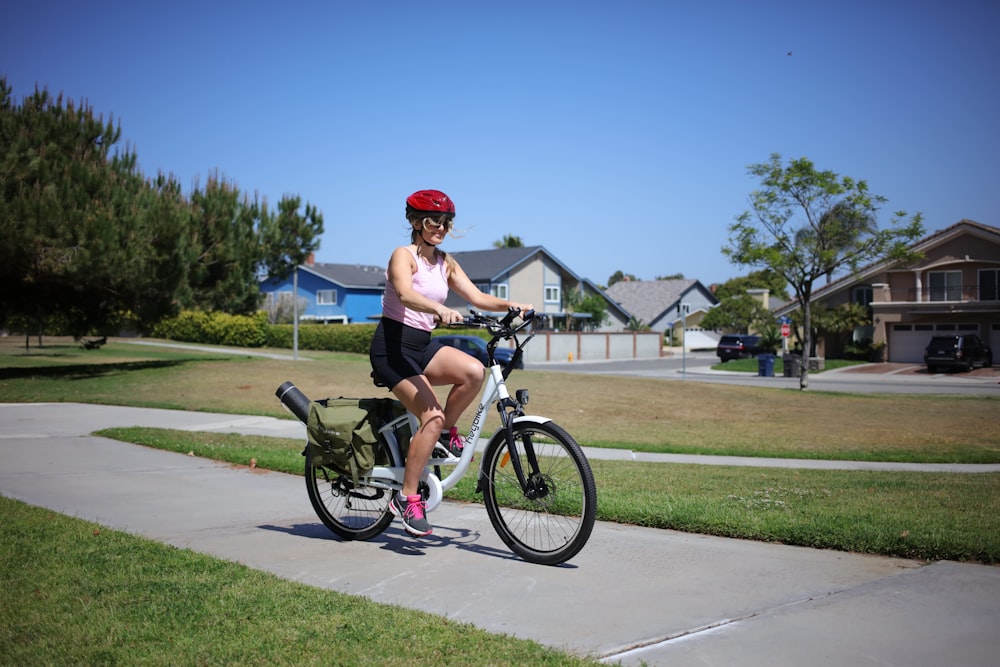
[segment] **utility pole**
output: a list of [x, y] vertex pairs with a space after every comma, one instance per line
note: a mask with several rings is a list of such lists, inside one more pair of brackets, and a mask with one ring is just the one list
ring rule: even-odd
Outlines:
[[686, 380], [686, 316], [690, 310], [690, 305], [686, 303], [678, 303], [677, 308], [682, 320], [682, 333], [681, 337], [682, 349], [682, 380]]
[[298, 357], [298, 329], [299, 325], [298, 302], [298, 266], [296, 265], [293, 274], [293, 360], [297, 361]]

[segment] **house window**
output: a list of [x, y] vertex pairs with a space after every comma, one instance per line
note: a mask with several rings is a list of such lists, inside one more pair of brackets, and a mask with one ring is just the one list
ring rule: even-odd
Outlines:
[[491, 286], [490, 293], [494, 296], [501, 299], [508, 300], [508, 284], [497, 284]]
[[561, 303], [561, 289], [557, 286], [546, 286], [544, 292], [544, 301], [547, 303], [552, 303], [557, 304]]
[[864, 306], [869, 306], [873, 300], [873, 289], [869, 286], [860, 286], [854, 288], [852, 294], [852, 299], [853, 303]]
[[939, 272], [929, 272], [928, 276], [930, 292], [929, 296], [931, 301], [957, 301], [961, 300], [962, 292], [962, 271], [941, 271]]
[[336, 305], [337, 301], [337, 290], [318, 290], [316, 293], [316, 301], [317, 305]]
[[978, 271], [979, 277], [979, 300], [986, 301], [993, 301], [1000, 300], [1000, 270], [994, 269], [983, 269]]

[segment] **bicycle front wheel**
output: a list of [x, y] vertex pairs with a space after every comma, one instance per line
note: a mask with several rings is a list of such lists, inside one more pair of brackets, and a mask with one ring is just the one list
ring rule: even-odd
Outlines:
[[[393, 490], [367, 485], [363, 479], [355, 486], [351, 477], [321, 465], [315, 465], [310, 454], [306, 453], [305, 480], [309, 499], [316, 513], [326, 527], [346, 540], [370, 540], [385, 531], [394, 519], [389, 506]], [[402, 465], [394, 461], [390, 451], [383, 440], [379, 438], [376, 465]]]
[[[526, 560], [534, 563], [552, 565], [565, 562], [577, 554], [589, 539], [596, 517], [597, 499], [596, 486], [590, 466], [580, 447], [568, 433], [554, 423], [519, 422], [513, 425], [513, 453], [509, 448], [503, 429], [493, 437], [484, 454], [484, 499], [489, 518], [498, 535], [511, 550]], [[511, 461], [512, 456], [518, 456], [526, 478], [524, 487], [519, 481]], [[537, 469], [532, 469], [532, 460], [537, 461]]]

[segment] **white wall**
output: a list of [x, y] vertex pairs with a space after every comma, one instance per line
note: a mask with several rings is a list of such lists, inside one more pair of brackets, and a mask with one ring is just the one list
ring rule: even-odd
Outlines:
[[525, 347], [524, 362], [567, 361], [572, 354], [572, 360], [589, 361], [614, 359], [655, 358], [661, 357], [662, 343], [662, 335], [658, 332], [611, 332], [605, 333], [551, 332], [538, 332], [533, 340]]

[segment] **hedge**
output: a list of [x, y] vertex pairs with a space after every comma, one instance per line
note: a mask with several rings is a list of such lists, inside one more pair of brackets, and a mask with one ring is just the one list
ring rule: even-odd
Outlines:
[[[232, 315], [218, 312], [184, 311], [177, 316], [166, 319], [157, 324], [152, 333], [156, 337], [192, 343], [224, 345], [240, 347], [269, 347], [291, 349], [293, 345], [293, 325], [268, 325], [267, 313], [259, 312], [251, 316]], [[299, 325], [298, 349], [346, 352], [367, 354], [376, 324], [320, 324], [310, 323]]]
[[[332, 351], [368, 354], [370, 345], [376, 326], [375, 324], [300, 324], [298, 332], [298, 349]], [[267, 347], [292, 349], [293, 344], [293, 324], [268, 325]]]
[[177, 316], [163, 320], [155, 326], [152, 332], [153, 336], [188, 342], [245, 347], [260, 347], [266, 345], [268, 324], [266, 313], [260, 312], [250, 316], [234, 315], [216, 312], [210, 313], [199, 311], [184, 311]]

